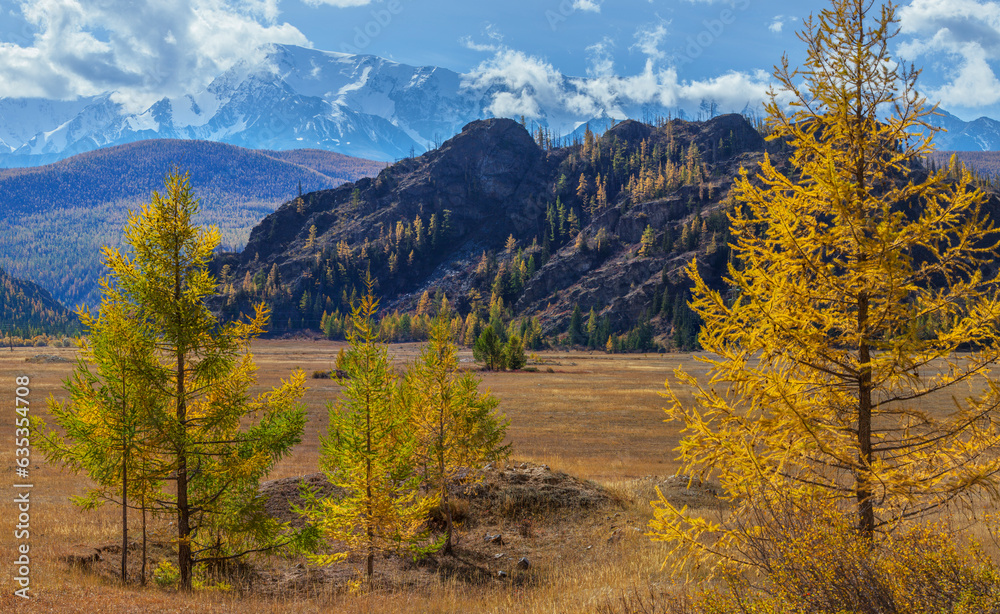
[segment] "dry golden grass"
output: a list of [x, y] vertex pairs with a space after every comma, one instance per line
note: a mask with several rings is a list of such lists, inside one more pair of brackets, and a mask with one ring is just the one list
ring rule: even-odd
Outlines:
[[[509, 579], [470, 582], [462, 577], [418, 569], [399, 573], [387, 586], [362, 594], [351, 594], [343, 585], [319, 584], [296, 593], [273, 596], [205, 591], [186, 596], [154, 587], [122, 587], [104, 576], [70, 569], [58, 558], [78, 545], [113, 544], [119, 537], [118, 512], [110, 507], [92, 512], [78, 511], [67, 498], [86, 491], [86, 479], [46, 464], [38, 450], [32, 450], [31, 571], [33, 600], [27, 602], [11, 595], [15, 587], [10, 562], [15, 557], [13, 488], [14, 377], [31, 376], [31, 412], [44, 417], [46, 397], [63, 398], [62, 382], [72, 370], [71, 362], [32, 364], [25, 359], [42, 353], [74, 358], [74, 348], [17, 348], [0, 351], [0, 387], [6, 399], [0, 408], [0, 465], [8, 468], [6, 494], [0, 500], [0, 560], [6, 563], [0, 578], [0, 612], [280, 612], [284, 614], [303, 612], [582, 612], [594, 610], [628, 592], [668, 588], [673, 581], [660, 570], [665, 548], [645, 536], [655, 481], [642, 478], [675, 474], [679, 426], [663, 423], [663, 382], [679, 364], [700, 377], [705, 368], [690, 355], [613, 355], [579, 352], [542, 353], [535, 372], [482, 374], [484, 387], [501, 399], [500, 408], [511, 422], [508, 431], [516, 462], [528, 461], [599, 483], [610, 491], [618, 503], [593, 510], [566, 510], [538, 519], [530, 537], [517, 537], [518, 525], [513, 519], [496, 518], [464, 529], [463, 544], [474, 545], [485, 530], [514, 536], [501, 550], [505, 556], [495, 561], [480, 543], [477, 552], [492, 575], [503, 568], [511, 572]], [[308, 374], [330, 369], [342, 344], [323, 341], [258, 341], [254, 346], [261, 390], [300, 367]], [[292, 456], [279, 464], [272, 478], [295, 476], [317, 472], [319, 441], [327, 426], [326, 405], [338, 396], [335, 381], [309, 378], [306, 400], [310, 417], [302, 441]], [[400, 367], [413, 360], [421, 349], [418, 344], [392, 345], [389, 350]], [[512, 563], [526, 554], [533, 562], [528, 572], [514, 572]], [[462, 351], [463, 365], [474, 368], [470, 351]], [[155, 531], [166, 538], [171, 527], [160, 525]]]
[[[0, 580], [0, 611], [63, 612], [325, 612], [580, 611], [592, 608], [617, 591], [669, 581], [658, 573], [662, 549], [644, 537], [651, 487], [636, 497], [634, 477], [672, 474], [676, 468], [671, 450], [677, 443], [677, 428], [662, 422], [662, 388], [664, 379], [679, 362], [698, 370], [689, 356], [542, 353], [537, 372], [483, 374], [483, 385], [501, 399], [501, 409], [510, 420], [509, 435], [517, 462], [530, 461], [607, 485], [620, 494], [621, 504], [605, 510], [565, 515], [553, 524], [540, 523], [537, 533], [504, 549], [508, 566], [524, 553], [532, 558], [532, 568], [512, 581], [471, 585], [463, 580], [430, 574], [420, 581], [359, 594], [318, 587], [311, 593], [273, 597], [206, 592], [183, 596], [157, 588], [121, 587], [103, 577], [69, 568], [58, 557], [80, 545], [92, 546], [113, 543], [119, 538], [118, 513], [113, 507], [85, 513], [72, 505], [67, 497], [85, 492], [87, 479], [46, 464], [38, 449], [32, 451], [31, 570], [33, 600], [27, 603], [11, 594], [16, 588], [8, 565]], [[14, 377], [25, 374], [31, 378], [31, 412], [44, 417], [46, 397], [65, 398], [62, 383], [73, 367], [71, 362], [29, 364], [26, 359], [44, 353], [74, 359], [74, 348], [17, 348], [0, 352], [0, 388], [7, 397], [0, 424], [0, 464], [10, 468], [8, 484], [14, 484], [13, 405]], [[307, 373], [330, 369], [342, 344], [322, 341], [259, 341], [254, 347], [261, 390], [300, 367]], [[306, 474], [317, 471], [319, 438], [326, 430], [326, 404], [336, 399], [339, 390], [335, 381], [309, 378], [306, 401], [310, 418], [301, 445], [275, 469], [274, 478]], [[15, 513], [12, 496], [0, 497], [0, 557], [12, 557], [16, 544], [12, 536]], [[393, 345], [389, 349], [400, 367], [416, 358], [419, 344]], [[518, 530], [511, 522], [495, 526], [509, 536]], [[463, 351], [463, 365], [473, 368], [471, 352]], [[169, 527], [159, 527], [158, 532], [167, 536]]]

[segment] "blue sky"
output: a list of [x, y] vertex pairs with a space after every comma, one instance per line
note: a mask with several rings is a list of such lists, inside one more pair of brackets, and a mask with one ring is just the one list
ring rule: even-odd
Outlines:
[[[115, 91], [121, 99], [136, 106], [201, 87], [238, 60], [251, 57], [266, 43], [290, 43], [327, 50], [370, 53], [413, 65], [439, 65], [467, 75], [584, 76], [648, 86], [641, 76], [670, 74], [670, 79], [655, 78], [653, 84], [674, 83], [734, 105], [763, 93], [773, 66], [786, 51], [794, 65], [801, 61], [804, 44], [795, 37], [803, 18], [829, 6], [821, 1], [701, 0], [139, 0], [0, 0], [0, 96], [64, 98]], [[973, 0], [906, 0], [900, 4], [901, 34], [895, 41], [895, 54], [924, 68], [921, 90], [963, 119], [1000, 115], [1000, 2]]]

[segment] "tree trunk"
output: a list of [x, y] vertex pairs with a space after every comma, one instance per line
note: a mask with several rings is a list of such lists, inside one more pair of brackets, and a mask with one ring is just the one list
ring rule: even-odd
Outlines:
[[[453, 523], [452, 512], [448, 495], [447, 478], [445, 469], [443, 442], [438, 451], [438, 467], [441, 484], [441, 499], [446, 521], [446, 542], [443, 550], [445, 554], [452, 554], [453, 549], [452, 542]], [[442, 434], [443, 432], [443, 412], [440, 426]]]
[[442, 492], [442, 500], [445, 513], [446, 523], [446, 541], [443, 550], [444, 554], [452, 554], [453, 550], [452, 536], [453, 530], [453, 521], [452, 512], [448, 496], [446, 483], [443, 483]]
[[140, 582], [142, 586], [146, 586], [147, 574], [147, 537], [146, 514], [146, 504], [145, 495], [143, 495], [142, 500], [142, 558], [140, 576]]
[[[178, 535], [178, 564], [180, 576], [180, 589], [189, 592], [192, 588], [192, 555], [190, 539], [190, 508], [188, 500], [187, 450], [186, 441], [187, 428], [186, 419], [185, 361], [186, 350], [182, 332], [177, 330], [180, 337], [177, 341], [176, 354], [176, 414], [181, 440], [178, 444], [177, 487]], [[173, 300], [178, 309], [183, 300], [182, 283], [182, 274], [180, 264], [180, 252], [174, 254], [175, 280]], [[183, 318], [179, 312], [179, 320]]]
[[373, 503], [372, 480], [372, 463], [371, 459], [372, 451], [372, 426], [371, 422], [372, 404], [372, 400], [369, 396], [367, 400], [366, 425], [366, 471], [367, 525], [368, 551], [366, 571], [369, 584], [370, 584], [373, 576], [374, 566], [375, 542], [375, 535], [373, 525]]
[[128, 481], [126, 455], [123, 455], [122, 464], [122, 532], [121, 575], [123, 584], [127, 584], [127, 562], [128, 540], [128, 500], [127, 495]]
[[[185, 444], [182, 439], [178, 453], [177, 482], [178, 544], [178, 564], [180, 575], [180, 589], [189, 592], [192, 588], [192, 556], [190, 540], [190, 509], [188, 499], [188, 482]], [[184, 425], [186, 420], [186, 406], [184, 396], [184, 353], [177, 353], [177, 411], [176, 416], [182, 433], [186, 430]]]
[[871, 433], [872, 429], [872, 377], [870, 359], [870, 349], [864, 333], [867, 326], [869, 299], [863, 292], [858, 299], [858, 323], [862, 338], [859, 348], [860, 371], [859, 376], [858, 434], [859, 454], [859, 468], [856, 474], [856, 494], [858, 506], [858, 526], [860, 534], [867, 538], [872, 538], [874, 531], [874, 514], [870, 481], [870, 469], [873, 458]]

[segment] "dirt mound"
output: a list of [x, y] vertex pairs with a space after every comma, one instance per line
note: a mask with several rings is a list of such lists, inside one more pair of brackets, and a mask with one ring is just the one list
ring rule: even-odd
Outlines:
[[338, 489], [330, 483], [322, 472], [302, 476], [285, 478], [264, 482], [260, 485], [260, 493], [266, 497], [265, 509], [269, 515], [282, 521], [290, 522], [293, 527], [300, 528], [306, 525], [306, 520], [294, 511], [293, 506], [304, 506], [307, 502], [302, 496], [302, 484], [322, 498], [332, 496], [340, 497], [344, 494], [342, 489]]
[[[517, 518], [562, 509], [593, 508], [610, 503], [614, 500], [606, 490], [594, 483], [557, 471], [553, 472], [547, 465], [533, 465], [526, 462], [503, 466], [487, 465], [484, 469], [463, 471], [449, 489], [455, 496], [466, 499], [478, 512], [474, 516], [497, 514], [504, 517]], [[293, 510], [293, 505], [305, 505], [305, 499], [301, 497], [300, 485], [304, 484], [321, 497], [342, 497], [344, 492], [330, 484], [323, 473], [315, 473], [304, 476], [285, 478], [261, 483], [260, 492], [266, 497], [265, 508], [271, 516], [300, 528], [305, 525], [305, 520]]]
[[473, 485], [469, 490], [468, 495], [472, 503], [502, 516], [514, 518], [561, 509], [592, 508], [612, 503], [613, 498], [606, 490], [592, 482], [580, 479], [559, 471], [554, 472], [546, 465], [533, 465], [526, 462], [502, 467], [488, 466], [481, 471], [482, 481]]

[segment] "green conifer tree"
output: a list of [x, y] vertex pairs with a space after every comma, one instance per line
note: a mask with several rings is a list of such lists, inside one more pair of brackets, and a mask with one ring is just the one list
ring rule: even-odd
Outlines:
[[106, 263], [123, 298], [134, 306], [135, 314], [152, 339], [154, 351], [144, 360], [141, 385], [158, 394], [149, 419], [152, 431], [145, 444], [154, 448], [175, 486], [159, 497], [161, 505], [176, 514], [178, 562], [181, 589], [191, 590], [194, 563], [237, 557], [277, 545], [285, 526], [264, 513], [258, 482], [299, 441], [306, 416], [298, 401], [303, 392], [304, 374], [300, 371], [274, 390], [252, 398], [248, 392], [255, 383], [255, 367], [248, 351], [250, 341], [262, 332], [268, 321], [268, 310], [261, 304], [250, 321], [220, 325], [205, 301], [215, 291], [216, 283], [207, 266], [220, 239], [217, 228], [202, 229], [192, 222], [199, 209], [187, 176], [174, 172], [166, 178], [164, 193], [154, 192], [150, 203], [129, 214], [124, 239], [128, 253], [106, 247]]
[[[50, 397], [49, 412], [64, 434], [46, 428], [40, 419], [33, 426], [39, 434], [38, 445], [50, 462], [58, 462], [78, 473], [86, 473], [95, 484], [84, 497], [74, 497], [75, 503], [88, 510], [110, 501], [121, 506], [121, 550], [120, 571], [123, 584], [128, 581], [128, 512], [139, 498], [143, 514], [162, 480], [162, 463], [146, 442], [151, 433], [149, 418], [158, 399], [154, 391], [144, 385], [142, 373], [149, 368], [148, 360], [154, 350], [153, 339], [136, 315], [134, 306], [127, 303], [106, 276], [99, 281], [104, 295], [97, 315], [82, 307], [77, 313], [89, 336], [81, 340], [77, 363], [72, 376], [65, 382], [69, 400], [63, 404]], [[145, 580], [145, 553], [146, 535], [143, 531], [142, 579]]]

